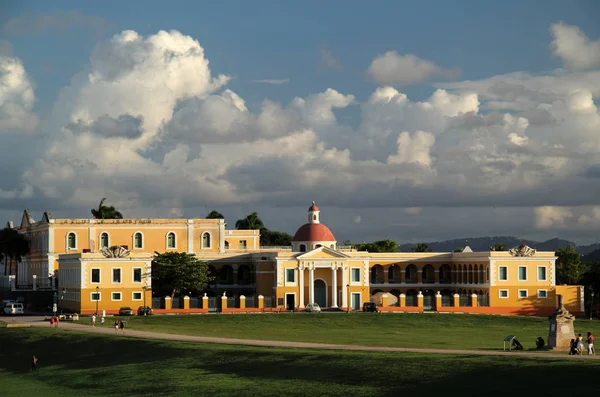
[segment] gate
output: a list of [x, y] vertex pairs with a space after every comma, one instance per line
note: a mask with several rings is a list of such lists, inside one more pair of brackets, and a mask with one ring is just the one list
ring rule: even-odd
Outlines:
[[489, 306], [488, 297], [487, 295], [478, 295], [477, 299], [478, 305], [479, 306]]
[[444, 294], [446, 295], [442, 295], [442, 306], [445, 307], [452, 307], [453, 305], [453, 299], [451, 295], [449, 294]]
[[435, 298], [433, 294], [428, 293], [423, 295], [423, 309], [427, 311], [431, 311], [435, 310]]
[[162, 298], [158, 297], [159, 298], [152, 298], [151, 305], [153, 309], [164, 309], [164, 302]]
[[171, 308], [174, 309], [180, 309], [182, 308], [181, 299], [183, 298], [179, 297], [173, 297], [171, 304], [172, 302]]
[[417, 296], [414, 294], [407, 294], [405, 298], [405, 303], [407, 307], [412, 307], [417, 306]]
[[272, 308], [273, 306], [272, 297], [264, 297], [263, 304], [265, 309], [266, 308]]
[[249, 296], [247, 297], [246, 298], [246, 308], [255, 308], [256, 306], [256, 300], [254, 296]]
[[459, 299], [459, 303], [461, 307], [467, 307], [471, 306], [471, 300], [470, 296], [465, 296], [461, 295]]
[[199, 308], [201, 307], [200, 303], [200, 299], [197, 297], [194, 297], [190, 298], [190, 308]]
[[216, 297], [209, 297], [208, 300], [208, 311], [211, 312], [216, 312], [220, 311], [220, 307], [219, 306], [221, 298], [217, 299]]

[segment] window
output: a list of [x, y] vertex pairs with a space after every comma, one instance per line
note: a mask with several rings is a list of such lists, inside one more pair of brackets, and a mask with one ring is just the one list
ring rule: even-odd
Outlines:
[[412, 278], [412, 269], [410, 266], [405, 269], [405, 279], [407, 280], [411, 280]]
[[247, 247], [247, 241], [245, 240], [240, 240], [240, 248], [242, 249], [246, 249]]
[[547, 281], [546, 268], [545, 266], [539, 266], [538, 269], [538, 281]]
[[502, 298], [508, 298], [509, 295], [508, 290], [499, 290], [499, 297]]
[[304, 244], [300, 244], [299, 247], [300, 252], [306, 252], [306, 245]]
[[295, 283], [295, 269], [286, 269], [286, 283]]
[[101, 299], [101, 293], [99, 292], [93, 292], [95, 293], [91, 293], [91, 300], [94, 301], [100, 301]]
[[229, 242], [227, 241], [225, 241], [225, 245], [224, 243], [225, 247], [225, 249], [229, 249]]
[[167, 248], [171, 248], [172, 249], [176, 248], [176, 236], [174, 232], [169, 232], [167, 236]]
[[521, 298], [527, 298], [528, 294], [528, 291], [526, 290], [518, 290], [518, 297]]
[[133, 292], [132, 295], [132, 300], [142, 300], [143, 298], [142, 293], [140, 292]]
[[500, 281], [507, 281], [507, 267], [505, 266], [500, 266], [499, 269], [499, 273], [498, 277]]
[[112, 292], [111, 295], [111, 300], [114, 301], [121, 301], [122, 299], [121, 292]]
[[112, 271], [112, 282], [115, 283], [121, 283], [121, 269], [119, 268], [113, 268]]
[[108, 233], [104, 232], [105, 233], [101, 233], [100, 238], [100, 249], [107, 247], [109, 247], [109, 238]]
[[134, 236], [134, 248], [139, 249], [143, 248], [143, 237], [142, 233], [138, 232], [136, 232]]
[[140, 268], [134, 268], [133, 271], [133, 282], [137, 282], [136, 283], [142, 282], [142, 269]]
[[72, 232], [68, 234], [67, 239], [67, 248], [70, 249], [76, 249], [77, 245], [77, 243], [76, 234]]
[[202, 236], [202, 248], [210, 248], [211, 246], [211, 237], [209, 233], [208, 232], [204, 232]]
[[527, 268], [524, 266], [519, 266], [518, 271], [519, 277], [519, 281], [526, 281], [527, 279]]
[[548, 291], [546, 290], [538, 290], [537, 293], [537, 297], [543, 299], [548, 298]]
[[91, 269], [91, 283], [100, 283], [100, 269], [96, 268], [97, 269]]
[[355, 282], [360, 282], [360, 268], [352, 268], [351, 271], [351, 282], [357, 283]]

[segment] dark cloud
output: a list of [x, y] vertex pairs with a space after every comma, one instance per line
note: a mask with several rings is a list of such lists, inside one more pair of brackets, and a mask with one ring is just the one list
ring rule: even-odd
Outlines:
[[143, 116], [134, 117], [128, 114], [124, 114], [114, 118], [105, 114], [100, 117], [90, 124], [87, 124], [81, 121], [81, 120], [75, 123], [70, 123], [65, 127], [75, 134], [80, 134], [85, 132], [89, 132], [101, 137], [112, 138], [119, 138], [138, 139], [143, 133], [142, 125], [143, 121]]

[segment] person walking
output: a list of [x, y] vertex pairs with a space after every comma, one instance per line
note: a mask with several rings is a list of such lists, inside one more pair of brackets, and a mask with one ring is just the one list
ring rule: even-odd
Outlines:
[[582, 355], [583, 347], [583, 343], [582, 334], [579, 334], [577, 338], [577, 355]]
[[588, 351], [588, 355], [595, 355], [594, 342], [594, 337], [592, 333], [591, 332], [587, 332], [587, 341]]
[[105, 317], [103, 316], [101, 316], [101, 326], [103, 326], [105, 321]]
[[122, 334], [124, 334], [125, 324], [123, 320], [121, 320], [119, 324], [119, 328], [120, 328]]
[[119, 322], [120, 321], [116, 320], [114, 322], [115, 333], [118, 333], [119, 327]]
[[91, 318], [92, 326], [93, 327], [95, 327], [96, 320], [96, 316], [94, 313]]
[[59, 322], [59, 317], [55, 317], [54, 320], [54, 328], [58, 328]]
[[31, 371], [35, 372], [37, 370], [37, 366], [38, 358], [34, 355], [32, 356]]
[[51, 327], [54, 327], [54, 317], [51, 317], [50, 324]]

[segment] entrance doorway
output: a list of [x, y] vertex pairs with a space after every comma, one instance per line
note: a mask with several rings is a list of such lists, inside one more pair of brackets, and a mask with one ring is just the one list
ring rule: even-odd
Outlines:
[[327, 305], [327, 289], [326, 285], [324, 281], [320, 279], [318, 279], [314, 281], [314, 303], [316, 303], [321, 307], [326, 307]]
[[351, 296], [351, 306], [352, 310], [360, 310], [361, 306], [360, 307], [361, 299], [361, 293], [352, 293]]
[[286, 305], [286, 309], [289, 310], [295, 310], [296, 306], [295, 299], [295, 294], [291, 293], [286, 293], [285, 295]]

